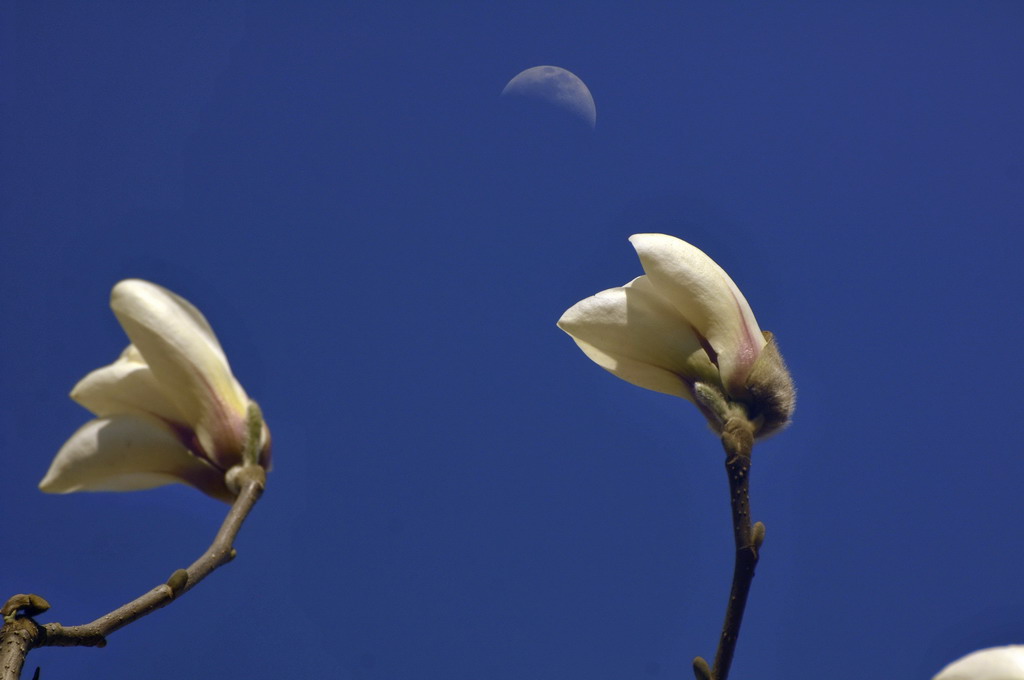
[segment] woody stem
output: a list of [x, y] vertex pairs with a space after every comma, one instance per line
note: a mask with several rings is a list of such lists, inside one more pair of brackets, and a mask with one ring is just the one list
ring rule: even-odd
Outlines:
[[735, 546], [735, 558], [732, 585], [713, 668], [708, 668], [706, 661], [699, 657], [693, 662], [697, 680], [726, 680], [731, 666], [753, 577], [758, 560], [758, 552], [764, 536], [764, 525], [760, 523], [752, 524], [750, 517], [749, 490], [749, 474], [753, 441], [753, 427], [744, 414], [734, 414], [725, 423], [722, 430], [722, 443], [726, 453], [725, 463], [729, 483]]
[[[8, 616], [5, 605], [5, 624], [0, 631], [0, 680], [18, 680], [25, 656], [31, 648], [46, 646], [106, 646], [106, 636], [167, 605], [192, 588], [219, 567], [232, 560], [235, 556], [234, 541], [243, 523], [263, 492], [266, 478], [264, 468], [254, 465], [247, 465], [241, 469], [237, 479], [240, 490], [218, 532], [208, 549], [186, 569], [179, 569], [173, 573], [166, 583], [160, 584], [134, 600], [121, 606], [89, 623], [75, 626], [63, 626], [58, 623], [36, 624], [28, 611], [20, 615], [13, 610]], [[20, 598], [37, 596], [14, 596], [9, 604]]]

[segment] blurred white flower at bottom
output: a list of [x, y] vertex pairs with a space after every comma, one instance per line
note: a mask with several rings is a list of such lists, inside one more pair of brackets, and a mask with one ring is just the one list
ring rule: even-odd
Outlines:
[[946, 666], [932, 680], [1024, 680], [1024, 645], [1012, 645], [985, 649], [971, 653]]

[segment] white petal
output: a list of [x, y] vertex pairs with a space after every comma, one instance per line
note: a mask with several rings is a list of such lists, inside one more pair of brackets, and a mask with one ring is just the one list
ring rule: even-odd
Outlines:
[[140, 413], [152, 415], [166, 421], [185, 426], [186, 420], [176, 405], [164, 395], [151, 370], [133, 344], [129, 346], [114, 363], [93, 371], [83, 378], [71, 391], [70, 397], [99, 417], [128, 413]]
[[707, 339], [717, 356], [717, 361], [725, 388], [735, 396], [744, 392], [743, 384], [759, 353], [766, 343], [747, 301], [730, 277], [707, 255], [687, 242], [665, 234], [637, 234], [629, 237], [653, 286]]
[[677, 311], [656, 292], [647, 277], [641, 276], [623, 287], [603, 291], [578, 303], [564, 313], [558, 324], [595, 363], [621, 378], [641, 387], [694, 400], [690, 386], [695, 379], [717, 381], [717, 369], [712, 365], [689, 324]]
[[200, 442], [209, 456], [215, 460], [239, 454], [245, 438], [245, 421], [249, 398], [232, 374], [226, 358], [211, 328], [201, 313], [186, 300], [157, 285], [134, 279], [119, 282], [112, 291], [111, 306], [124, 329], [147, 363], [165, 395], [174, 403], [193, 427]]
[[1024, 644], [984, 649], [967, 655], [945, 667], [933, 680], [1024, 680]]
[[173, 483], [190, 484], [221, 500], [230, 500], [230, 495], [224, 484], [224, 473], [188, 452], [172, 434], [151, 420], [135, 415], [120, 415], [90, 421], [73, 434], [59, 451], [39, 486], [41, 490], [51, 493], [67, 493], [77, 491], [122, 491], [146, 489]]

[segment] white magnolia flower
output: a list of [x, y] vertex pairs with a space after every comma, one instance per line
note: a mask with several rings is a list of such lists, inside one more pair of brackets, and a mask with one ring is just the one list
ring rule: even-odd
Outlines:
[[1024, 645], [1011, 645], [980, 650], [967, 655], [945, 667], [933, 680], [1024, 680]]
[[758, 426], [758, 437], [782, 428], [789, 421], [795, 401], [792, 383], [770, 334], [761, 331], [746, 299], [725, 271], [699, 249], [675, 237], [662, 234], [637, 234], [629, 238], [640, 258], [645, 274], [621, 287], [607, 290], [583, 300], [567, 310], [557, 323], [594, 362], [619, 377], [638, 386], [688, 399], [698, 405], [717, 429], [716, 419], [705, 398], [697, 397], [711, 389], [725, 399], [745, 403]]
[[[39, 488], [54, 493], [109, 490], [118, 491], [144, 489], [176, 482], [187, 483], [222, 501], [234, 498], [224, 479], [230, 468], [241, 464], [248, 434], [249, 398], [232, 374], [226, 356], [203, 314], [186, 300], [157, 285], [133, 278], [118, 283], [111, 293], [111, 307], [132, 342], [114, 363], [91, 372], [74, 387], [70, 397], [98, 416], [78, 430], [58, 452]], [[270, 460], [270, 434], [264, 423], [260, 428], [259, 463], [268, 468]]]

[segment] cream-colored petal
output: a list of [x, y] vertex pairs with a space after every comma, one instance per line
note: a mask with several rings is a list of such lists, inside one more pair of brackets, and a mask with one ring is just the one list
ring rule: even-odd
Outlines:
[[125, 413], [139, 413], [148, 414], [169, 422], [185, 425], [186, 420], [176, 405], [165, 396], [151, 370], [133, 344], [129, 346], [114, 363], [95, 370], [84, 377], [71, 391], [71, 398], [99, 417]]
[[230, 500], [231, 496], [224, 484], [224, 473], [188, 452], [173, 435], [154, 421], [135, 415], [119, 415], [90, 421], [73, 434], [56, 455], [39, 487], [47, 493], [68, 493], [78, 491], [118, 491], [141, 490], [173, 483], [189, 484], [220, 500]]
[[111, 307], [129, 337], [147, 363], [165, 395], [174, 403], [192, 426], [201, 444], [211, 458], [225, 464], [241, 453], [245, 435], [245, 422], [248, 397], [233, 375], [219, 343], [202, 314], [186, 300], [155, 284], [137, 279], [120, 281], [111, 292]]
[[696, 335], [685, 319], [655, 291], [647, 277], [641, 276], [623, 287], [606, 290], [583, 300], [566, 311], [557, 325], [572, 337], [587, 356], [603, 368], [623, 379], [644, 388], [693, 400], [690, 386], [695, 379], [717, 382], [717, 369], [711, 364]]
[[752, 311], [744, 296], [726, 272], [701, 250], [680, 239], [662, 234], [636, 234], [629, 238], [638, 254], [645, 272], [658, 292], [678, 310], [708, 342], [717, 355], [716, 359], [726, 390], [735, 397], [744, 394], [744, 383], [765, 342]]
[[1024, 645], [1012, 645], [985, 649], [969, 654], [945, 667], [933, 680], [1024, 680]]

